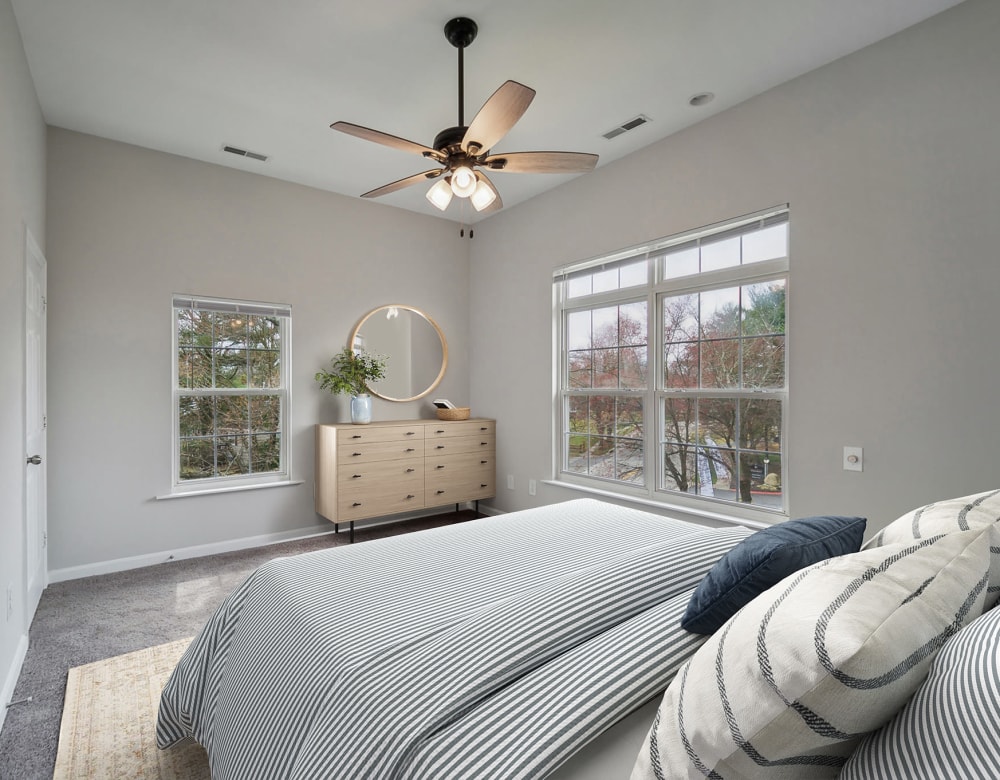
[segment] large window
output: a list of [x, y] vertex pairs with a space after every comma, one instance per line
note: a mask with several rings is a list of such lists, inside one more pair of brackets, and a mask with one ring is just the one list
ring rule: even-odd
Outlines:
[[173, 298], [174, 369], [173, 374], [174, 492], [264, 484], [288, 479], [289, 379], [291, 312], [287, 305], [179, 296]]
[[559, 351], [557, 415], [559, 478], [565, 481], [660, 501], [682, 494], [696, 500], [729, 502], [783, 512], [787, 485], [784, 452], [784, 415], [787, 399], [785, 339], [788, 265], [788, 210], [783, 207], [558, 270], [555, 283]]

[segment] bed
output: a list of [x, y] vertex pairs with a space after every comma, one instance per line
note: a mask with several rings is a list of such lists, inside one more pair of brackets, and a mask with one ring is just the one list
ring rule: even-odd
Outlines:
[[713, 529], [587, 498], [405, 535], [274, 560], [260, 567], [226, 598], [185, 652], [162, 693], [156, 737], [161, 749], [193, 738], [206, 748], [214, 780], [353, 778], [458, 779], [629, 777], [638, 743], [649, 729], [657, 701], [676, 672], [707, 638], [680, 629], [679, 622], [693, 590], [713, 563], [752, 532], [740, 527]]

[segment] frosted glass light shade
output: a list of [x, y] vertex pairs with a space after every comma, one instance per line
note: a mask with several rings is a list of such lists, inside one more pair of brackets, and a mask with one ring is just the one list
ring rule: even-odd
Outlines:
[[427, 191], [426, 196], [429, 201], [437, 208], [443, 211], [447, 208], [453, 197], [452, 187], [450, 186], [447, 178], [443, 178], [438, 181]]
[[483, 180], [479, 180], [475, 189], [470, 199], [473, 206], [477, 212], [482, 211], [494, 202], [497, 196], [495, 191]]
[[451, 182], [451, 188], [454, 194], [459, 197], [469, 197], [475, 191], [477, 183], [476, 177], [472, 169], [464, 166], [460, 166], [454, 169], [450, 178]]

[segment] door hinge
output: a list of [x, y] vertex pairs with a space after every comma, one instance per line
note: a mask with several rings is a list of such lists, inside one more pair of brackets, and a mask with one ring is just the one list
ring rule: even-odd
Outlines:
[[43, 532], [42, 544], [43, 548], [47, 548], [47, 531]]
[[43, 311], [48, 309], [47, 308], [47, 297], [43, 295], [41, 298], [42, 303], [43, 307]]
[[42, 424], [43, 429], [47, 429], [47, 415], [44, 415], [43, 418], [43, 426]]

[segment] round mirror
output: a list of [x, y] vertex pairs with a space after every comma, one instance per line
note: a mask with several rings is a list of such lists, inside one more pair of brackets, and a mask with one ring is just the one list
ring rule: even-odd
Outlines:
[[441, 382], [447, 366], [448, 351], [445, 336], [435, 321], [422, 311], [408, 305], [392, 304], [379, 307], [367, 313], [359, 322], [351, 333], [349, 342], [354, 352], [367, 352], [386, 357], [386, 375], [381, 381], [367, 385], [372, 394], [389, 401], [412, 401], [427, 395]]

